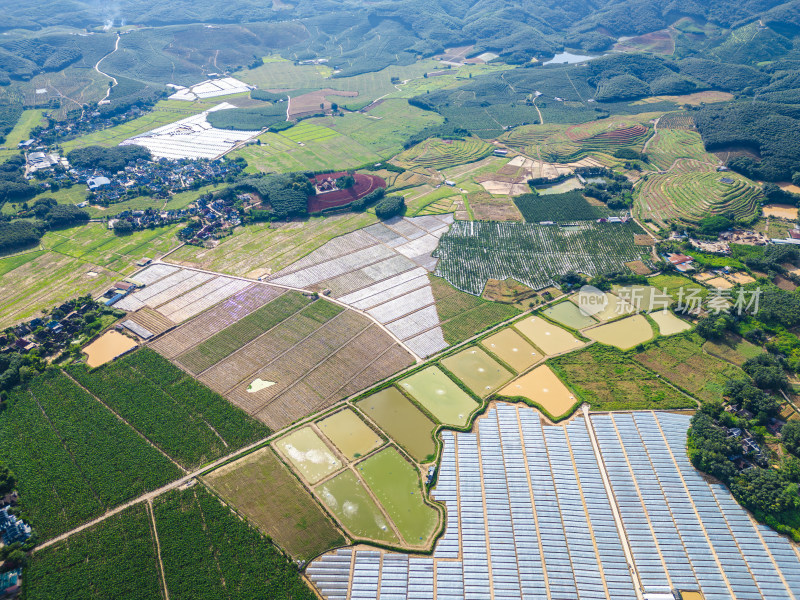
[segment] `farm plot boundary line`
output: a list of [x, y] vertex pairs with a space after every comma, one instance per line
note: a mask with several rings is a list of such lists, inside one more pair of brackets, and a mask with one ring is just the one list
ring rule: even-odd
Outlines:
[[[158, 260], [133, 274], [132, 277], [150, 266], [161, 264], [178, 267], [183, 269], [215, 275], [228, 277], [232, 279], [263, 285], [273, 286], [282, 289], [304, 293], [310, 293], [307, 289], [269, 282], [265, 282], [258, 279], [254, 279], [241, 276], [225, 274], [205, 269], [184, 266], [179, 263], [174, 263]], [[346, 309], [351, 310], [367, 318], [378, 326], [408, 353], [413, 357], [416, 363], [420, 364], [424, 360], [412, 350], [382, 323], [364, 311], [352, 307], [335, 298], [326, 296], [325, 299]]]
[[160, 542], [158, 534], [157, 527], [154, 515], [153, 504], [152, 498], [146, 502], [146, 506], [150, 521], [155, 548], [162, 590], [165, 600], [169, 600], [169, 593], [164, 571], [163, 562], [161, 552]]

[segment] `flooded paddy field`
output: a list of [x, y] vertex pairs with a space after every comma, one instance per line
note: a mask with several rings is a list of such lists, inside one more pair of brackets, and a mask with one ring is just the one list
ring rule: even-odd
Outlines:
[[595, 319], [581, 311], [573, 302], [565, 301], [544, 310], [543, 314], [549, 318], [561, 324], [576, 330], [582, 329], [598, 323]]
[[83, 350], [87, 355], [87, 363], [89, 367], [94, 368], [110, 362], [116, 358], [137, 347], [136, 341], [123, 335], [116, 331], [109, 331], [87, 346]]
[[603, 304], [599, 306], [596, 303], [597, 294], [579, 292], [570, 297], [570, 300], [576, 304], [579, 309], [585, 307], [584, 311], [600, 321], [608, 321], [619, 317], [623, 315], [633, 313], [633, 307], [624, 300], [613, 294], [606, 292], [604, 295]]
[[632, 348], [653, 338], [654, 334], [651, 325], [643, 315], [635, 315], [621, 320], [606, 324], [584, 331], [584, 335], [596, 341], [625, 350]]
[[396, 388], [390, 387], [359, 401], [356, 406], [361, 410], [410, 454], [416, 460], [420, 462], [426, 462], [433, 460], [436, 450], [433, 435], [436, 424], [417, 408]]
[[425, 503], [419, 471], [401, 456], [394, 447], [388, 447], [359, 463], [356, 467], [372, 492], [382, 505], [406, 543], [412, 546], [424, 546], [435, 531], [439, 523], [439, 512], [432, 506]]
[[522, 372], [543, 358], [542, 353], [532, 345], [513, 329], [507, 328], [481, 341], [482, 346], [518, 372]]
[[670, 307], [675, 301], [670, 294], [664, 294], [664, 290], [653, 286], [632, 285], [634, 286], [614, 286], [614, 293], [634, 308], [636, 312], [646, 312], [662, 310]]
[[318, 422], [317, 426], [345, 457], [351, 460], [358, 458], [367, 454], [384, 443], [382, 438], [350, 409], [344, 409]]
[[480, 397], [486, 397], [499, 387], [513, 378], [513, 374], [492, 358], [483, 350], [476, 346], [474, 346], [442, 360], [442, 364], [474, 393]]
[[313, 484], [336, 471], [343, 466], [341, 462], [333, 453], [318, 435], [309, 427], [304, 427], [282, 438], [275, 443], [276, 448], [288, 459], [295, 468], [308, 481]]
[[355, 537], [365, 538], [397, 545], [399, 541], [389, 522], [366, 490], [356, 474], [348, 469], [315, 488], [315, 492], [342, 525]]
[[692, 325], [676, 316], [675, 314], [668, 310], [662, 310], [650, 314], [650, 317], [657, 323], [659, 330], [662, 335], [670, 335], [691, 329]]
[[477, 402], [473, 399], [437, 367], [429, 367], [400, 381], [399, 386], [407, 392], [443, 424], [462, 426], [468, 422], [470, 414], [479, 407]]
[[566, 415], [575, 404], [576, 398], [547, 365], [541, 365], [500, 390], [499, 394], [508, 397], [520, 396], [526, 398], [539, 405], [556, 419]]
[[514, 328], [539, 348], [547, 355], [553, 355], [583, 347], [584, 343], [565, 330], [552, 324], [540, 317], [529, 317], [514, 324]]

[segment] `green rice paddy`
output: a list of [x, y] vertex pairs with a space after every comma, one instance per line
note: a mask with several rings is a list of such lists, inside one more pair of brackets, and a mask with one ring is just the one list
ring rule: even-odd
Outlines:
[[477, 402], [473, 399], [449, 378], [438, 367], [432, 366], [400, 381], [399, 385], [443, 424], [461, 426], [467, 423], [470, 415], [478, 406]]
[[389, 447], [359, 463], [357, 467], [366, 483], [381, 503], [403, 538], [409, 545], [418, 546], [424, 545], [436, 529], [439, 522], [439, 513], [435, 508], [425, 503], [418, 470], [402, 457], [395, 448]]
[[465, 384], [472, 392], [481, 397], [486, 397], [513, 377], [512, 373], [493, 359], [483, 350], [478, 347], [474, 346], [443, 360], [442, 364], [454, 375]]
[[357, 406], [383, 430], [405, 449], [416, 460], [420, 462], [428, 462], [434, 459], [436, 448], [433, 438], [433, 434], [436, 424], [416, 408], [397, 388], [389, 387], [358, 402]]

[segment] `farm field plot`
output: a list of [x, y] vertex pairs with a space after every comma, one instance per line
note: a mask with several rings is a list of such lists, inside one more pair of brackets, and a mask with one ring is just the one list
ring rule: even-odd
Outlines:
[[547, 123], [543, 124], [518, 126], [503, 134], [499, 139], [506, 145], [517, 150], [530, 154], [536, 155], [536, 148], [551, 136], [563, 132], [567, 127], [566, 125], [553, 123]]
[[492, 146], [481, 140], [474, 138], [469, 138], [465, 140], [446, 140], [435, 138], [431, 138], [401, 153], [393, 159], [393, 163], [408, 169], [426, 169], [430, 168], [440, 170], [466, 163], [474, 162], [489, 156], [493, 150]]
[[403, 379], [398, 383], [399, 387], [408, 393], [437, 419], [444, 424], [462, 426], [467, 423], [472, 412], [479, 407], [478, 403], [465, 392], [437, 367], [432, 366]]
[[162, 597], [162, 592], [154, 541], [151, 530], [150, 519], [144, 504], [138, 504], [114, 516], [51, 547], [40, 550], [33, 554], [25, 573], [25, 597], [34, 600], [54, 600], [58, 598], [73, 598], [84, 597], [78, 590], [90, 590], [93, 598], [124, 598], [132, 600], [149, 600]]
[[[343, 548], [315, 559], [305, 571], [326, 600], [362, 595], [374, 599], [389, 581], [393, 589], [412, 590], [424, 599], [444, 595], [467, 598], [472, 590], [492, 597], [633, 598], [640, 589], [645, 597], [656, 597], [675, 580], [685, 590], [703, 590], [703, 597], [763, 597], [762, 590], [773, 590], [778, 598], [788, 597], [800, 562], [791, 540], [754, 521], [726, 489], [694, 470], [684, 450], [690, 415], [651, 411], [577, 416], [566, 425], [543, 425], [536, 410], [523, 405], [495, 402], [469, 433], [445, 432], [443, 456], [433, 496], [447, 507], [448, 524], [432, 555], [418, 556], [373, 548]], [[624, 544], [630, 546], [635, 568], [629, 568]], [[619, 531], [612, 503], [621, 502]], [[593, 451], [592, 434], [598, 439], [599, 453]], [[604, 474], [608, 476], [611, 492], [603, 487]], [[503, 556], [525, 558], [498, 563]], [[730, 594], [727, 582], [739, 592]]]
[[433, 438], [433, 433], [437, 425], [432, 421], [411, 402], [396, 387], [389, 387], [357, 402], [356, 406], [369, 418], [409, 453], [413, 458], [421, 463], [428, 462], [434, 459], [436, 448]]
[[574, 190], [563, 193], [556, 193], [543, 195], [525, 194], [515, 197], [514, 202], [527, 223], [538, 223], [544, 221], [565, 222], [570, 223], [580, 220], [594, 220], [607, 217], [613, 212], [606, 208], [590, 205], [579, 190]]
[[49, 308], [70, 298], [86, 294], [99, 295], [115, 280], [128, 276], [135, 270], [134, 262], [144, 256], [152, 256], [166, 252], [178, 243], [174, 236], [176, 226], [136, 232], [123, 238], [115, 235], [99, 222], [47, 233], [42, 237], [41, 251], [0, 259], [0, 270], [3, 274], [3, 284], [0, 288], [0, 326], [5, 327], [37, 314], [43, 308]]
[[143, 116], [123, 124], [100, 131], [94, 132], [63, 143], [64, 153], [68, 152], [74, 149], [94, 145], [112, 147], [127, 139], [154, 129], [200, 113], [209, 109], [216, 103], [212, 100], [189, 103], [184, 101], [168, 100], [162, 100]]
[[574, 408], [576, 404], [575, 396], [560, 380], [547, 364], [539, 366], [501, 389], [498, 393], [501, 396], [510, 398], [521, 397], [541, 407], [548, 415], [557, 420], [567, 416]]
[[615, 348], [595, 344], [582, 350], [550, 359], [547, 363], [576, 394], [596, 411], [695, 408], [696, 402], [632, 360], [629, 355]]
[[597, 152], [611, 154], [621, 148], [629, 148], [640, 151], [652, 131], [650, 127], [642, 123], [639, 118], [623, 117], [612, 117], [612, 118], [570, 126], [539, 142], [537, 150], [546, 161], [558, 163], [565, 163], [579, 160], [590, 153]]
[[[128, 311], [135, 311], [149, 306], [174, 323], [181, 323], [250, 287], [252, 282], [214, 274], [186, 269], [176, 269], [161, 277], [164, 265], [157, 264], [137, 273], [136, 278], [146, 277], [148, 281], [147, 286], [116, 302], [115, 307]], [[151, 278], [149, 273], [157, 272], [161, 278]]]
[[668, 170], [678, 159], [691, 159], [710, 164], [716, 166], [720, 164], [719, 159], [712, 154], [706, 152], [699, 132], [683, 129], [662, 128], [659, 121], [659, 129], [650, 141], [647, 148], [647, 155], [650, 161], [660, 170]]
[[136, 341], [115, 331], [109, 331], [83, 349], [87, 356], [87, 363], [89, 367], [94, 368], [111, 361], [117, 357], [137, 347]]
[[419, 471], [392, 447], [388, 447], [357, 464], [357, 469], [367, 485], [375, 495], [396, 527], [405, 542], [410, 546], [425, 547], [439, 524], [439, 511], [425, 502], [424, 494]]
[[353, 471], [345, 470], [315, 488], [315, 493], [350, 534], [355, 537], [396, 545], [401, 543], [390, 522], [378, 505], [364, 488], [363, 483]]
[[702, 218], [707, 216], [732, 212], [740, 219], [746, 219], [757, 214], [761, 196], [760, 188], [742, 176], [732, 172], [719, 173], [713, 165], [690, 159], [678, 159], [669, 172], [662, 174], [649, 174], [646, 180], [636, 188], [635, 203], [637, 213], [652, 219], [662, 226], [671, 221], [677, 221], [688, 224], [695, 224]]
[[596, 320], [582, 311], [574, 302], [568, 301], [564, 301], [545, 309], [542, 314], [555, 321], [570, 328], [578, 330], [596, 324]]
[[20, 142], [30, 139], [30, 134], [33, 128], [40, 124], [45, 111], [36, 109], [24, 111], [12, 130], [5, 136], [5, 141], [3, 145], [8, 150], [0, 150], [0, 161], [4, 161], [18, 153], [17, 147]]
[[579, 310], [589, 314], [594, 318], [603, 322], [611, 320], [634, 312], [634, 306], [628, 303], [620, 297], [607, 292], [600, 294], [589, 292], [580, 291], [570, 296], [569, 300], [577, 306]]
[[148, 348], [144, 348], [117, 361], [91, 371], [79, 364], [69, 368], [69, 374], [104, 402], [164, 452], [186, 467], [197, 466], [269, 435], [269, 430], [228, 403], [224, 398], [213, 392]]
[[593, 222], [582, 222], [571, 227], [545, 226], [532, 224], [472, 222], [456, 221], [442, 238], [435, 254], [440, 259], [435, 274], [446, 279], [456, 288], [475, 295], [481, 294], [488, 279], [514, 279], [533, 289], [540, 289], [553, 285], [558, 277], [572, 270], [590, 275], [622, 269], [625, 262], [648, 258], [643, 248], [634, 245], [634, 235], [643, 232], [634, 222], [619, 224], [600, 224]]
[[[385, 332], [366, 317], [324, 299], [313, 301], [298, 292], [289, 291], [277, 296], [260, 289], [271, 287], [256, 283], [249, 290], [227, 300], [167, 335], [153, 344], [153, 348], [199, 376], [200, 380], [235, 405], [276, 431], [304, 416], [360, 391], [413, 363], [413, 357]], [[195, 334], [199, 339], [193, 345]]]
[[666, 310], [656, 311], [649, 315], [656, 323], [659, 329], [660, 335], [671, 335], [690, 330], [693, 325], [676, 316], [673, 312]]
[[643, 315], [634, 315], [620, 320], [584, 330], [583, 334], [593, 340], [625, 350], [632, 348], [653, 338], [654, 333], [650, 324]]
[[265, 537], [235, 514], [202, 486], [195, 486], [188, 489], [172, 491], [156, 499], [153, 505], [155, 524], [160, 543], [160, 556], [169, 597], [178, 600], [194, 600], [200, 598], [248, 598], [263, 597], [278, 600], [313, 600], [314, 594], [309, 590], [291, 561]]
[[182, 471], [60, 371], [53, 371], [33, 379], [27, 388], [14, 391], [8, 401], [8, 407], [0, 417], [0, 454], [4, 463], [16, 473], [19, 480], [20, 507], [41, 538], [47, 539], [70, 529], [129, 499], [159, 487], [180, 476]]
[[260, 145], [251, 145], [235, 150], [229, 155], [231, 158], [244, 157], [248, 162], [247, 172], [276, 172], [315, 171], [356, 168], [368, 163], [380, 162], [383, 157], [371, 149], [348, 136], [318, 125], [308, 125], [302, 124], [301, 131], [308, 135], [311, 127], [317, 128], [316, 134], [305, 140], [295, 140], [290, 137], [295, 127], [280, 133], [263, 133], [258, 138]]
[[317, 434], [309, 427], [304, 427], [275, 442], [276, 447], [302, 475], [309, 483], [314, 484], [341, 468], [342, 464]]
[[659, 339], [651, 343], [644, 352], [635, 353], [634, 358], [647, 368], [659, 374], [667, 380], [688, 393], [704, 401], [722, 399], [725, 384], [728, 380], [745, 377], [741, 369], [727, 362], [704, 353], [702, 347], [703, 340], [696, 334], [690, 332], [665, 338]]
[[[630, 307], [637, 312], [649, 312], [667, 309], [675, 303], [675, 299], [670, 292], [668, 284], [670, 280], [665, 280], [665, 284], [659, 287], [655, 285], [645, 286], [640, 285], [624, 286], [613, 286], [613, 293]], [[651, 282], [657, 280], [659, 276], [650, 279]], [[687, 282], [683, 278], [677, 278]]]
[[673, 301], [677, 301], [682, 292], [686, 304], [690, 296], [705, 298], [708, 293], [708, 289], [687, 278], [679, 275], [657, 275], [648, 280], [651, 286], [658, 291], [653, 293], [658, 295], [660, 300], [665, 295], [669, 296]]
[[428, 356], [447, 347], [436, 310], [434, 294], [427, 276], [435, 266], [436, 261], [431, 254], [452, 222], [452, 215], [406, 218], [397, 217], [342, 236], [333, 240], [269, 278], [269, 282], [317, 291], [329, 290], [332, 296], [354, 308], [364, 311], [384, 325], [418, 356]]
[[356, 459], [367, 454], [384, 443], [383, 439], [351, 410], [345, 409], [317, 422], [317, 427], [326, 436], [347, 459], [352, 460]]
[[741, 367], [747, 359], [756, 357], [764, 353], [763, 349], [734, 334], [728, 334], [723, 340], [717, 341], [706, 341], [703, 345], [703, 349], [706, 353]]
[[267, 447], [256, 451], [238, 460], [223, 466], [204, 476], [204, 481], [227, 502], [296, 559], [308, 559], [326, 550], [344, 543], [343, 538], [327, 516], [297, 479], [276, 456], [271, 448]]
[[541, 317], [531, 316], [514, 323], [514, 328], [539, 348], [547, 355], [558, 354], [579, 348], [585, 344], [567, 331], [550, 323]]
[[543, 358], [543, 354], [512, 328], [506, 328], [484, 339], [480, 343], [483, 347], [512, 368], [518, 373], [527, 369]]
[[490, 357], [486, 352], [478, 347], [473, 346], [442, 360], [442, 365], [453, 375], [466, 385], [473, 393], [482, 398], [488, 396], [499, 387], [513, 378], [513, 373]]

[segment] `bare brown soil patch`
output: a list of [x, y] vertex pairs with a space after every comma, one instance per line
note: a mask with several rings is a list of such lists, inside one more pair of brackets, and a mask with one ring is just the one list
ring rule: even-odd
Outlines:
[[632, 261], [624, 264], [632, 271], [638, 275], [648, 275], [652, 273], [651, 269], [650, 269], [641, 261]]
[[640, 246], [655, 246], [655, 240], [650, 236], [646, 234], [634, 234], [634, 241], [635, 245]]
[[536, 295], [534, 290], [510, 278], [505, 280], [489, 279], [483, 291], [483, 298], [491, 301], [512, 304], [526, 300]]
[[354, 97], [358, 96], [358, 92], [335, 90], [328, 88], [317, 91], [308, 93], [291, 99], [289, 109], [289, 116], [293, 118], [304, 115], [317, 113], [323, 110], [331, 110], [331, 102], [325, 98], [331, 96]]

